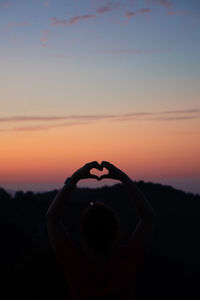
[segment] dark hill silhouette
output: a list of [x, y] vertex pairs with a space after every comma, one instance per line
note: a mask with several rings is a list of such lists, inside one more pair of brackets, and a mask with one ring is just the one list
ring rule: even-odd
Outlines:
[[[196, 195], [177, 190], [169, 186], [141, 181], [137, 183], [153, 207], [156, 213], [156, 228], [152, 245], [146, 260], [144, 268], [138, 278], [137, 299], [179, 299], [184, 296], [197, 299], [199, 294], [200, 272], [200, 235], [200, 195]], [[44, 217], [50, 203], [56, 195], [57, 190], [41, 193], [17, 191], [14, 197], [0, 187], [0, 224], [1, 244], [0, 248], [1, 278], [2, 286], [6, 288], [9, 297], [16, 297], [33, 299], [37, 298], [60, 299], [68, 299], [68, 291], [63, 274], [57, 264], [48, 242]], [[77, 188], [72, 195], [69, 202], [68, 209], [65, 213], [65, 223], [74, 242], [79, 246], [79, 222], [81, 213], [91, 200], [105, 202], [119, 212], [124, 234], [122, 243], [126, 243], [130, 237], [138, 219], [135, 209], [130, 196], [121, 184], [117, 184], [111, 187], [105, 187], [93, 189], [87, 188]]]

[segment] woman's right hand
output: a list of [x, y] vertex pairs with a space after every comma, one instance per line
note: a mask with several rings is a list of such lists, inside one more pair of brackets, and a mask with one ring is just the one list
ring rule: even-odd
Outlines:
[[129, 178], [128, 175], [112, 164], [106, 161], [102, 161], [101, 166], [102, 168], [106, 168], [108, 170], [108, 174], [107, 174], [100, 176], [99, 180], [103, 180], [101, 179], [107, 178], [119, 180], [122, 182], [126, 181]]
[[76, 172], [72, 174], [71, 179], [72, 182], [76, 184], [79, 180], [84, 179], [93, 178], [99, 180], [99, 177], [90, 173], [90, 170], [94, 168], [101, 171], [103, 169], [100, 164], [96, 161], [91, 161], [93, 162], [86, 163], [83, 167], [79, 168]]

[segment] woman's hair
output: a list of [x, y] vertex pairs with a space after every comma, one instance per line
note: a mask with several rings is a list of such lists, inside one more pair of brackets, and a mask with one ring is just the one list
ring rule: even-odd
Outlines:
[[108, 206], [100, 202], [93, 202], [83, 211], [82, 215], [80, 229], [81, 233], [85, 238], [89, 246], [90, 246], [94, 249], [96, 253], [107, 253], [109, 246], [112, 241], [119, 241], [121, 237], [121, 230], [119, 218], [118, 213]]

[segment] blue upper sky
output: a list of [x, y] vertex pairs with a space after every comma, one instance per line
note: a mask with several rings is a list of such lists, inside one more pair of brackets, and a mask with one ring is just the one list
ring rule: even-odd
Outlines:
[[[59, 83], [57, 88], [63, 90], [66, 81], [71, 81], [71, 98], [81, 98], [74, 93], [75, 85], [81, 87], [78, 89], [94, 90], [92, 94], [87, 93], [86, 98], [93, 98], [95, 93], [100, 95], [101, 101], [109, 96], [111, 105], [109, 110], [113, 111], [112, 100], [117, 110], [121, 110], [123, 104], [119, 98], [125, 97], [128, 109], [132, 109], [132, 96], [143, 98], [141, 102], [133, 105], [139, 110], [145, 107], [149, 109], [178, 108], [198, 107], [198, 100], [199, 86], [196, 81], [199, 79], [200, 51], [200, 1], [192, 0], [176, 0], [172, 1], [162, 0], [149, 0], [143, 1], [131, 0], [115, 1], [93, 0], [87, 1], [77, 0], [41, 1], [0, 1], [0, 32], [1, 36], [0, 57], [1, 65], [4, 70], [3, 79], [6, 83], [4, 87], [6, 90], [8, 82], [12, 82], [13, 87], [17, 85], [16, 92], [17, 106], [12, 96], [12, 106], [19, 114], [28, 112], [24, 107], [24, 101], [20, 100], [21, 93], [27, 95], [25, 90], [19, 90], [21, 85], [26, 81], [28, 72], [29, 80], [38, 91], [42, 89], [38, 80], [42, 81], [45, 89], [49, 87], [49, 94], [43, 91], [38, 98], [48, 102], [52, 95], [51, 88], [56, 78]], [[10, 114], [10, 104], [8, 99], [9, 109], [6, 105], [1, 113], [6, 115]], [[89, 108], [95, 111], [95, 107], [103, 112], [99, 105], [94, 104]], [[33, 112], [35, 111], [34, 104], [31, 100]], [[123, 83], [123, 87], [119, 89], [119, 83]], [[101, 82], [101, 91], [99, 91], [99, 82]], [[81, 112], [85, 108], [80, 104]], [[186, 101], [190, 96], [190, 104]], [[8, 93], [2, 91], [3, 96]], [[75, 110], [72, 104], [71, 111]], [[90, 100], [86, 106], [91, 105]], [[21, 82], [18, 75], [19, 69]], [[114, 92], [109, 92], [109, 87]], [[61, 96], [61, 108], [63, 101]]]

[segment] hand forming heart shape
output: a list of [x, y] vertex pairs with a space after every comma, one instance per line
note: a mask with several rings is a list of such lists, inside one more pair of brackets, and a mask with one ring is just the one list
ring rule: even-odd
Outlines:
[[[75, 172], [71, 177], [71, 180], [76, 184], [79, 180], [84, 179], [92, 178], [97, 180], [99, 181], [105, 178], [116, 179], [122, 181], [127, 175], [119, 169], [112, 164], [106, 161], [102, 161], [100, 165], [97, 161], [93, 161], [88, 163], [87, 163], [82, 167]], [[101, 172], [102, 175], [100, 176], [90, 172], [93, 169], [97, 170], [94, 172]], [[104, 168], [109, 171], [106, 173], [102, 173], [102, 172]]]
[[104, 167], [102, 167], [98, 169], [97, 168], [93, 168], [90, 170], [90, 174], [92, 175], [96, 175], [98, 178], [99, 181], [102, 175], [108, 175], [109, 173], [109, 171]]

